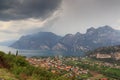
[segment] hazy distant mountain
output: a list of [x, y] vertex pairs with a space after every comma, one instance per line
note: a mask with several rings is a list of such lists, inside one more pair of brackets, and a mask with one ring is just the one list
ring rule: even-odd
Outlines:
[[49, 50], [58, 42], [61, 37], [53, 33], [49, 32], [38, 32], [40, 33], [25, 36], [23, 36], [17, 41], [10, 46], [18, 49], [31, 49], [40, 50], [38, 49], [43, 50]]
[[86, 37], [85, 42], [87, 42], [87, 47], [88, 45], [89, 49], [94, 49], [99, 47], [108, 46], [116, 45], [120, 44], [120, 31], [112, 29], [112, 28], [108, 26], [103, 26], [105, 27], [101, 27], [97, 29], [92, 28], [88, 29], [86, 34], [85, 35], [85, 39]]
[[[86, 51], [84, 50], [91, 50], [99, 47], [108, 46], [116, 45], [120, 44], [120, 31], [112, 29], [112, 28], [108, 26], [104, 26], [96, 29], [94, 28], [93, 27], [88, 29], [86, 33], [84, 34], [79, 33], [79, 32], [74, 35], [72, 34], [68, 34], [62, 38], [59, 42], [59, 46], [60, 45], [64, 46], [64, 49], [70, 50], [76, 52], [74, 51], [82, 50]], [[58, 47], [57, 48], [58, 50]]]
[[32, 49], [49, 50], [61, 50], [70, 51], [74, 52], [84, 50], [82, 51], [92, 50], [100, 47], [107, 46], [117, 45], [120, 44], [120, 32], [119, 30], [115, 30], [112, 28], [108, 26], [102, 26], [104, 27], [100, 27], [96, 29], [92, 27], [93, 28], [89, 28], [85, 34], [82, 34], [78, 32], [77, 33], [73, 35], [74, 34], [68, 34], [63, 37], [58, 36], [51, 32], [41, 32], [36, 34], [24, 36], [19, 39], [18, 41], [11, 45], [11, 47], [22, 49]]
[[12, 40], [10, 41], [6, 41], [0, 42], [0, 46], [9, 46], [13, 44], [15, 41], [16, 43], [16, 40]]

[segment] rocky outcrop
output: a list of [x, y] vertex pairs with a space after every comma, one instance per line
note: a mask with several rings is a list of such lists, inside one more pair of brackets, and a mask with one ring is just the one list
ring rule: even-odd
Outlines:
[[105, 47], [99, 48], [93, 51], [89, 54], [90, 56], [91, 57], [99, 59], [109, 59], [120, 60], [120, 46], [108, 46], [110, 47]]

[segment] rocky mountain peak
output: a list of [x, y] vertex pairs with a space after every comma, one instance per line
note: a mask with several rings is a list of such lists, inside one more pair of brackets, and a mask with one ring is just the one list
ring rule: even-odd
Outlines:
[[95, 32], [93, 31], [97, 30], [93, 27], [92, 27], [88, 29], [87, 30], [86, 34], [91, 34]]
[[111, 27], [107, 25], [105, 26], [100, 27], [96, 30], [99, 31], [106, 32], [113, 31], [115, 30]]
[[83, 35], [79, 32], [78, 32], [74, 35], [76, 36], [80, 36]]

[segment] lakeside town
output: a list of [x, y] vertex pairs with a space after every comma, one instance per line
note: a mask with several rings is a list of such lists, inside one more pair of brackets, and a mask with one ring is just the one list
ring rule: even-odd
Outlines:
[[[36, 66], [37, 67], [41, 67], [51, 71], [52, 73], [59, 74], [65, 74], [63, 76], [70, 78], [75, 77], [79, 77], [80, 74], [89, 74], [89, 70], [85, 70], [76, 66], [72, 66], [64, 64], [62, 59], [57, 58], [59, 57], [52, 58], [48, 57], [49, 58], [45, 58], [41, 59], [43, 58], [38, 59], [34, 58], [27, 58], [26, 60], [32, 65]], [[78, 58], [71, 58], [71, 60], [76, 61], [74, 60], [78, 60]], [[63, 60], [68, 61], [69, 61], [70, 58], [66, 59]]]
[[[85, 66], [83, 68], [82, 64], [81, 66], [79, 66], [76, 64], [82, 63], [84, 65], [88, 65], [89, 64], [90, 66], [94, 66], [96, 65], [100, 67], [101, 66], [112, 68], [120, 69], [120, 66], [119, 65], [106, 62], [98, 61], [94, 61], [90, 62], [92, 61], [85, 59], [87, 58], [72, 57], [68, 57], [68, 58], [56, 56], [57, 57], [53, 57], [39, 58], [26, 58], [26, 59], [30, 64], [35, 66], [37, 67], [41, 67], [48, 70], [53, 73], [56, 74], [63, 75], [65, 77], [72, 78], [76, 78], [78, 80], [78, 79], [89, 80], [97, 79], [98, 80], [109, 80], [110, 78], [107, 77], [100, 73], [96, 71], [90, 70], [89, 68], [85, 68]], [[111, 79], [113, 80], [118, 80], [116, 79]], [[71, 63], [69, 66], [69, 62]]]

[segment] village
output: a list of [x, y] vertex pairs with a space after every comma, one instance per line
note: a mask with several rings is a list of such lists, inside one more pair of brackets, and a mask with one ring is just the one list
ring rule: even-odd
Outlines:
[[[83, 59], [81, 60], [81, 58], [73, 57], [68, 58], [52, 57], [53, 58], [49, 57], [45, 57], [47, 58], [26, 58], [27, 61], [32, 65], [37, 66], [35, 67], [40, 67], [46, 69], [51, 72], [55, 74], [62, 75], [65, 77], [72, 78], [74, 77], [78, 78], [76, 79], [81, 78], [82, 75], [87, 76], [87, 78], [83, 80], [92, 80], [92, 77], [97, 77], [93, 75], [97, 75], [95, 74], [100, 75], [102, 75], [88, 69], [85, 69], [79, 66], [65, 64], [64, 62], [68, 62], [71, 61], [69, 62], [73, 61], [75, 65], [76, 64], [80, 62], [80, 61], [82, 62], [82, 60], [85, 60]], [[97, 64], [99, 66], [104, 66], [109, 67], [113, 68], [112, 67], [116, 68], [120, 68], [120, 66], [105, 62], [104, 63], [96, 61], [94, 62], [89, 62], [89, 60], [87, 61], [85, 61], [82, 63], [86, 64], [90, 64], [88, 65], [92, 66]], [[108, 80], [108, 78], [106, 77], [100, 77], [99, 80]]]
[[[89, 74], [89, 70], [85, 70], [76, 66], [72, 66], [64, 64], [62, 60], [57, 57], [53, 58], [47, 57], [49, 58], [38, 58], [40, 59], [34, 58], [26, 58], [27, 61], [32, 65], [36, 66], [37, 67], [41, 67], [46, 69], [50, 71], [55, 74], [61, 74], [66, 77], [72, 77], [70, 78], [75, 77], [79, 77], [79, 76], [84, 74], [87, 75]], [[72, 60], [76, 60], [79, 58], [67, 58], [66, 61], [72, 59]]]

